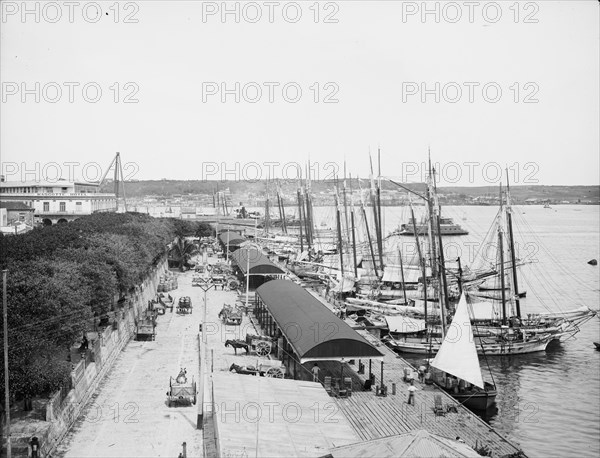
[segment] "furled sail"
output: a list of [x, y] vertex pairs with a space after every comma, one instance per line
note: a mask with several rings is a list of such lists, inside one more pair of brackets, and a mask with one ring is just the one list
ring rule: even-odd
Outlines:
[[480, 366], [467, 307], [468, 307], [465, 293], [461, 297], [451, 324], [447, 331], [445, 338], [435, 358], [431, 364], [434, 367], [468, 382], [480, 388], [484, 388]]

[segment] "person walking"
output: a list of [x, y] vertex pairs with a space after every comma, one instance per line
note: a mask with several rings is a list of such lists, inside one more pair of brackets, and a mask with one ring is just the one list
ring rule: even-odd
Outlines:
[[407, 403], [410, 405], [410, 404], [414, 405], [414, 398], [415, 394], [414, 394], [417, 389], [414, 385], [414, 381], [411, 380], [410, 385], [408, 388], [409, 395]]
[[317, 363], [315, 363], [312, 369], [313, 379], [314, 382], [319, 382], [319, 375], [320, 369]]

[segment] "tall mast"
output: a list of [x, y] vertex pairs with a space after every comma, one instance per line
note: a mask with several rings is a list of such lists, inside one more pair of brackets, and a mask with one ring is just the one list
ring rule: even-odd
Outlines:
[[427, 182], [427, 206], [429, 218], [428, 226], [429, 250], [429, 254], [432, 272], [432, 277], [435, 278], [439, 275], [437, 273], [436, 252], [436, 242], [434, 234], [435, 230], [434, 229], [435, 222], [434, 219], [432, 183], [432, 178], [431, 161], [429, 157], [429, 170]]
[[448, 295], [447, 280], [445, 268], [445, 260], [444, 256], [440, 223], [441, 206], [437, 198], [437, 187], [435, 175], [435, 171], [433, 168], [433, 176], [432, 174], [434, 197], [436, 201], [435, 203], [438, 211], [436, 219], [439, 250], [439, 274], [444, 300], [443, 304], [440, 297], [440, 309], [442, 329], [442, 336], [445, 336], [446, 324], [445, 313], [449, 306]]
[[380, 256], [381, 269], [383, 270], [383, 230], [382, 221], [381, 198], [381, 160], [380, 149], [378, 146], [378, 177], [376, 190], [377, 196], [377, 205], [378, 231], [378, 248]]
[[344, 212], [345, 220], [346, 236], [347, 243], [350, 243], [350, 229], [348, 215], [347, 193], [346, 180], [346, 162], [344, 159], [344, 167], [343, 190], [343, 200]]
[[284, 202], [283, 195], [281, 192], [281, 187], [279, 184], [279, 189], [281, 205], [282, 220], [283, 230], [285, 234], [288, 234], [287, 224], [287, 220], [286, 218]]
[[300, 239], [301, 253], [304, 251], [303, 230], [302, 226], [303, 222], [302, 214], [303, 212], [303, 208], [301, 192], [301, 188], [299, 187], [297, 191], [298, 214], [299, 224], [299, 235]]
[[416, 221], [413, 207], [411, 200], [410, 203], [411, 216], [418, 254], [421, 267], [422, 275], [424, 290], [424, 317], [425, 325], [427, 326], [427, 289], [427, 281], [425, 261], [423, 257], [419, 239], [418, 232], [416, 225]]
[[306, 165], [306, 178], [305, 185], [303, 188], [303, 199], [304, 213], [305, 229], [307, 241], [310, 250], [312, 245], [312, 241], [311, 226], [309, 209], [308, 194], [309, 196], [308, 189], [310, 185], [310, 175], [309, 177], [310, 169], [310, 164], [308, 161]]
[[355, 233], [355, 221], [354, 204], [354, 200], [353, 196], [351, 176], [350, 177], [350, 183], [351, 205], [351, 232], [352, 238], [353, 260], [354, 274], [356, 279], [358, 279], [357, 264], [356, 242]]
[[341, 280], [343, 284], [344, 275], [343, 252], [342, 234], [341, 227], [341, 219], [340, 202], [339, 200], [337, 184], [336, 183], [335, 193], [336, 215], [336, 219], [338, 242], [338, 247], [340, 259]]
[[[370, 252], [374, 270], [377, 278], [379, 279], [379, 275], [376, 262], [375, 255], [373, 250], [372, 241], [370, 233], [368, 221], [364, 204], [364, 200], [361, 192], [361, 205], [362, 213], [365, 224], [366, 231], [368, 242]], [[359, 186], [360, 188], [360, 181]]]
[[269, 234], [270, 222], [270, 212], [269, 197], [269, 193], [268, 180], [267, 178], [266, 186], [266, 190], [265, 209], [265, 228], [267, 236]]
[[380, 239], [379, 220], [377, 209], [376, 193], [374, 177], [373, 172], [373, 167], [371, 155], [369, 155], [370, 163], [370, 172], [371, 170], [370, 179], [370, 197], [371, 203], [373, 210], [373, 215], [375, 230], [376, 239], [377, 243], [380, 265], [381, 270], [383, 270], [383, 265], [381, 245]]
[[507, 173], [507, 187], [506, 194], [507, 198], [506, 207], [506, 212], [509, 236], [510, 252], [512, 268], [513, 292], [515, 300], [516, 314], [519, 319], [521, 318], [521, 314], [517, 274], [516, 255], [515, 253], [514, 242], [512, 220], [512, 208], [510, 202], [510, 194], [508, 172]]
[[[505, 284], [504, 261], [503, 235], [502, 224], [498, 224], [498, 245], [500, 261], [500, 273], [501, 289], [502, 311], [502, 324], [506, 325], [507, 321], [506, 312], [506, 305]], [[502, 198], [502, 185], [500, 185], [500, 202], [501, 210], [503, 205]]]
[[302, 207], [304, 223], [305, 223], [305, 228], [306, 238], [309, 250], [311, 249], [312, 245], [312, 238], [310, 230], [310, 223], [309, 219], [310, 219], [308, 207], [308, 194], [305, 187], [303, 187]]
[[398, 245], [398, 249], [400, 268], [403, 294], [404, 298], [404, 302], [406, 305], [408, 304], [405, 285], [405, 280], [403, 268], [402, 252], [400, 248], [400, 242]]
[[286, 234], [284, 222], [285, 223], [282, 204], [281, 198], [280, 191], [279, 183], [277, 181], [276, 186], [276, 190], [277, 202], [280, 219], [282, 232]]

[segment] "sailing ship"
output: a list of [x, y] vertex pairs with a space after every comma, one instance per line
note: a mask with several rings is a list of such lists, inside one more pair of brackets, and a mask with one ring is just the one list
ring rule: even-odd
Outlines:
[[460, 299], [454, 316], [448, 332], [437, 353], [430, 365], [433, 369], [431, 373], [434, 382], [462, 404], [472, 409], [485, 410], [494, 404], [497, 393], [495, 384], [483, 380], [481, 369], [469, 317], [466, 295], [464, 293]]
[[[510, 201], [508, 189], [506, 191], [506, 207], [502, 199], [500, 208], [495, 220], [497, 239], [497, 264], [493, 270], [498, 272], [500, 303], [497, 307], [491, 307], [494, 313], [482, 317], [483, 305], [471, 303], [471, 320], [475, 326], [474, 338], [478, 346], [477, 351], [481, 354], [494, 355], [523, 354], [544, 351], [552, 341], [563, 341], [575, 335], [579, 330], [579, 325], [593, 317], [597, 312], [585, 307], [566, 312], [522, 315], [521, 311], [517, 272], [517, 260], [515, 252]], [[410, 329], [390, 334], [386, 340], [390, 347], [399, 352], [423, 354], [434, 354], [442, 347], [442, 335], [432, 327], [433, 320], [425, 314], [425, 328], [413, 333]], [[443, 252], [441, 234], [435, 234], [436, 224], [429, 223], [434, 237], [430, 237], [430, 243], [438, 237], [440, 250], [438, 254], [439, 258], [431, 256], [441, 266], [438, 272], [440, 278], [436, 284], [438, 296], [440, 300], [440, 326], [446, 326], [444, 313], [448, 308], [448, 293], [445, 264], [441, 256]], [[508, 264], [511, 272], [509, 285], [506, 284], [506, 274], [505, 269]], [[469, 284], [463, 284], [459, 274], [458, 279], [460, 290], [469, 289]], [[439, 220], [439, 213], [435, 214], [430, 211], [430, 221]], [[428, 199], [435, 199], [435, 187], [434, 185]], [[509, 262], [505, 261], [505, 246], [508, 246]]]
[[[393, 232], [392, 235], [414, 236], [416, 231], [417, 235], [425, 236], [429, 234], [429, 226], [426, 221], [418, 223], [412, 219], [407, 223], [402, 224], [399, 229]], [[458, 223], [454, 223], [453, 218], [444, 217], [440, 217], [439, 221], [440, 231], [442, 236], [449, 236], [468, 235], [469, 232], [463, 228]]]

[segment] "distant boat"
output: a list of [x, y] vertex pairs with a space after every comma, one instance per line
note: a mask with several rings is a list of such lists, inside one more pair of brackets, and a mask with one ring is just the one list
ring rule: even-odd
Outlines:
[[543, 208], [546, 209], [551, 209], [551, 207], [549, 203], [546, 203]]
[[594, 343], [596, 350], [600, 350], [600, 343], [598, 342], [594, 342]]
[[[408, 223], [402, 224], [399, 230], [393, 232], [392, 235], [399, 235], [414, 236], [415, 234], [414, 229], [416, 228], [418, 235], [428, 235], [428, 224], [425, 222], [417, 223], [412, 218]], [[468, 235], [468, 231], [464, 230], [458, 223], [454, 223], [453, 219], [441, 217], [439, 220], [440, 226], [440, 231], [442, 236], [461, 235]]]

